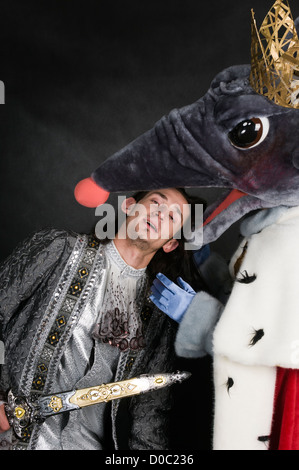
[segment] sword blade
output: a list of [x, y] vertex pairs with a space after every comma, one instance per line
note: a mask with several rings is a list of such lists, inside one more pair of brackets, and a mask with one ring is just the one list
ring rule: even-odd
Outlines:
[[144, 393], [162, 388], [187, 379], [191, 374], [188, 372], [175, 372], [177, 373], [153, 374], [154, 375], [145, 374], [138, 377], [122, 381], [99, 385], [82, 389], [65, 392], [39, 398], [38, 402], [40, 409], [40, 413], [43, 417], [47, 417], [59, 413], [73, 410], [93, 405]]

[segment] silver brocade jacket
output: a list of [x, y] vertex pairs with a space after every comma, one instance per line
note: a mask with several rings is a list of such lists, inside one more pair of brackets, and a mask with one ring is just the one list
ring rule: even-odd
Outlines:
[[[0, 277], [0, 316], [2, 335], [1, 339], [5, 346], [5, 363], [1, 369], [0, 391], [6, 392], [10, 388], [19, 395], [40, 394], [46, 395], [56, 391], [55, 384], [56, 371], [71, 335], [89, 298], [95, 288], [100, 289], [101, 275], [105, 267], [105, 261], [99, 241], [92, 236], [80, 235], [60, 230], [51, 229], [38, 232], [23, 242], [1, 266]], [[168, 388], [125, 400], [113, 402], [111, 410], [112, 445], [115, 449], [164, 450], [168, 448], [166, 411], [170, 411], [170, 391]], [[138, 352], [128, 351], [120, 352], [115, 382], [144, 373], [171, 372], [174, 366], [175, 356], [173, 347], [176, 333], [176, 324], [146, 301], [141, 313], [145, 332], [145, 348]], [[38, 424], [24, 432], [24, 438], [14, 442], [14, 449], [34, 449], [34, 443], [38, 435]], [[127, 415], [123, 403], [129, 411], [130, 419], [124, 426], [124, 419]]]

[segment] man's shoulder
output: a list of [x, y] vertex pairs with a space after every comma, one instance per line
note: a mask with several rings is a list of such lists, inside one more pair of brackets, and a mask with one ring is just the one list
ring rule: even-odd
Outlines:
[[12, 254], [13, 259], [17, 257], [20, 261], [25, 259], [25, 258], [34, 260], [43, 258], [46, 252], [51, 256], [56, 255], [56, 256], [62, 253], [66, 254], [71, 252], [75, 245], [77, 240], [80, 235], [72, 231], [62, 229], [50, 228], [43, 228], [30, 234], [16, 246]]
[[71, 239], [69, 240], [76, 239], [79, 235], [79, 234], [73, 231], [65, 229], [61, 229], [52, 227], [47, 227], [35, 231], [30, 235], [29, 235], [28, 239], [31, 239], [36, 241], [47, 240], [49, 241], [54, 240], [64, 240]]
[[43, 246], [56, 245], [74, 244], [79, 235], [75, 232], [63, 229], [51, 228], [45, 228], [35, 231], [28, 236], [22, 243], [29, 245], [36, 246], [42, 248]]

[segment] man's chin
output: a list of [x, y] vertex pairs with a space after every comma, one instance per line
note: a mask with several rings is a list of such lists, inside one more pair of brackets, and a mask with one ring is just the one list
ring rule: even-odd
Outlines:
[[145, 250], [150, 251], [158, 251], [167, 241], [166, 239], [164, 243], [163, 244], [163, 240], [160, 240], [157, 236], [156, 238], [150, 237], [150, 234], [145, 235], [147, 234], [141, 233], [143, 234], [137, 234], [137, 236], [131, 238], [131, 241], [133, 245], [137, 246], [140, 250], [145, 251]]

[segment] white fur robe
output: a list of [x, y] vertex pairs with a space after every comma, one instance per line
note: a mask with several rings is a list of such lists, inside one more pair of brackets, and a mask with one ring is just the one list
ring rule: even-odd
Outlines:
[[249, 283], [235, 282], [230, 298], [216, 327], [214, 334], [215, 417], [214, 428], [214, 449], [267, 449], [272, 422], [276, 373], [276, 367], [291, 368], [299, 368], [299, 206], [287, 210], [271, 225], [243, 240], [230, 264], [232, 275], [236, 263], [246, 244], [247, 248], [239, 271], [236, 275], [236, 279], [243, 280], [245, 275], [257, 277]]
[[[277, 366], [285, 368], [299, 368], [299, 207], [289, 208], [285, 207], [262, 211], [251, 218], [251, 224], [254, 228], [242, 242], [231, 261], [230, 268], [232, 276], [236, 279], [229, 299], [225, 307], [206, 293], [201, 292], [196, 295], [181, 324], [177, 335], [176, 348], [178, 355], [186, 357], [200, 357], [210, 350], [214, 357], [215, 405], [214, 422], [214, 449], [233, 450], [241, 449], [264, 450], [268, 449], [272, 423]], [[243, 253], [242, 263], [238, 272], [235, 271], [236, 263]], [[214, 331], [214, 335], [206, 334], [221, 316]], [[239, 282], [245, 279], [250, 282]], [[212, 341], [205, 340], [210, 337]]]

